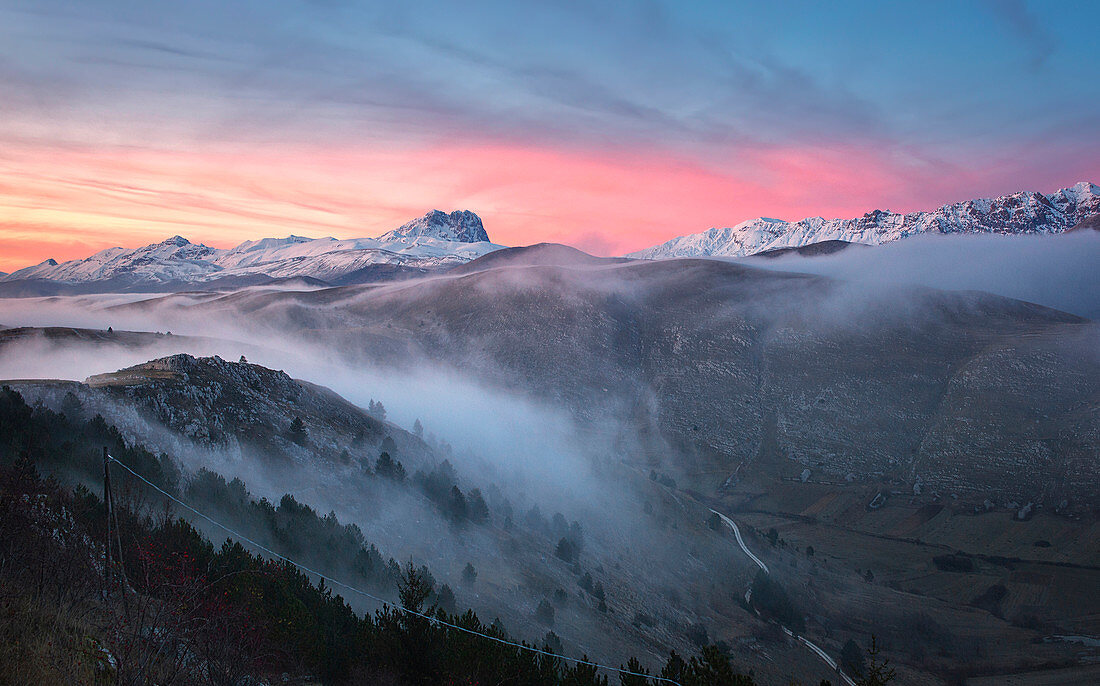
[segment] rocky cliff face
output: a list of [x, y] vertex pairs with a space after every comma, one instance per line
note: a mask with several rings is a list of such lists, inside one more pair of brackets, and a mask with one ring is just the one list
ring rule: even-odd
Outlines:
[[[276, 463], [284, 462], [329, 462], [350, 463], [361, 459], [373, 463], [387, 437], [393, 443], [394, 451], [411, 465], [427, 458], [431, 449], [418, 438], [396, 426], [377, 419], [326, 388], [296, 380], [283, 372], [244, 362], [230, 362], [217, 357], [196, 357], [179, 353], [115, 372], [89, 377], [84, 384], [19, 384], [19, 389], [31, 397], [46, 400], [50, 406], [60, 407], [65, 393], [72, 392], [92, 411], [100, 412], [124, 426], [129, 424], [122, 415], [131, 410], [157, 425], [203, 448], [244, 450]], [[302, 432], [292, 431], [295, 418], [302, 420]], [[142, 436], [142, 441], [156, 445], [150, 433]]]
[[489, 238], [479, 216], [467, 210], [455, 211], [448, 214], [438, 210], [432, 210], [423, 216], [379, 237], [380, 241], [398, 238], [409, 238], [424, 237], [468, 243], [488, 242]]

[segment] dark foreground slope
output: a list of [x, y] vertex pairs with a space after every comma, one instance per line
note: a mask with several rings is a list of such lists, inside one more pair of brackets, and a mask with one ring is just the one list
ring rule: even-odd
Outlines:
[[[4, 591], [0, 630], [0, 681], [7, 683], [121, 683], [234, 684], [259, 682], [349, 684], [521, 683], [542, 686], [601, 686], [609, 683], [596, 667], [533, 652], [534, 646], [513, 640], [499, 622], [485, 624], [471, 610], [460, 614], [444, 608], [428, 570], [407, 565], [395, 579], [401, 604], [358, 615], [330, 585], [287, 564], [264, 559], [232, 541], [217, 549], [191, 525], [162, 509], [159, 495], [120, 472], [115, 475], [116, 508], [111, 556], [106, 556], [107, 517], [103, 502], [85, 488], [68, 489], [37, 471], [97, 467], [98, 443], [110, 443], [115, 454], [144, 468], [157, 486], [175, 494], [195, 490], [164, 469], [168, 462], [120, 440], [119, 433], [99, 420], [84, 422], [25, 404], [18, 394], [4, 388], [0, 397], [0, 424], [5, 438], [0, 450], [0, 577]], [[660, 675], [697, 686], [752, 685], [751, 676], [735, 676], [727, 654], [711, 645], [686, 662], [673, 652]], [[308, 515], [318, 532], [354, 532], [299, 505], [293, 514], [253, 500], [248, 507], [271, 518]], [[308, 534], [293, 530], [278, 547], [289, 552], [288, 542]], [[561, 650], [549, 635], [540, 650]], [[627, 677], [630, 684], [650, 684], [646, 677]], [[632, 658], [625, 667], [640, 672], [643, 666]]]

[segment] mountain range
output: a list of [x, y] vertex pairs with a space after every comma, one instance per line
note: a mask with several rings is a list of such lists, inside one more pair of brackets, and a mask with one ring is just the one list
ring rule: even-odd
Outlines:
[[153, 290], [157, 291], [181, 290], [197, 285], [228, 288], [268, 284], [289, 279], [304, 279], [306, 285], [342, 285], [367, 282], [403, 275], [415, 275], [463, 263], [502, 247], [491, 243], [480, 218], [471, 211], [442, 212], [436, 209], [376, 238], [342, 239], [293, 236], [247, 241], [227, 250], [194, 243], [179, 235], [161, 242], [135, 249], [111, 247], [84, 259], [59, 262], [51, 259], [0, 278], [0, 295], [46, 295], [58, 293]]
[[[247, 241], [231, 249], [216, 249], [178, 236], [136, 249], [111, 247], [89, 257], [60, 263], [52, 259], [5, 275], [0, 272], [0, 297], [59, 295], [105, 292], [168, 292], [199, 289], [229, 290], [251, 286], [327, 287], [367, 283], [426, 275], [459, 266], [505, 247], [491, 242], [480, 218], [471, 211], [433, 211], [375, 238], [340, 239], [293, 236]], [[842, 250], [853, 244], [877, 245], [926, 234], [1054, 234], [1100, 226], [1100, 187], [1087, 181], [1049, 194], [1027, 191], [990, 199], [975, 199], [942, 206], [935, 211], [900, 214], [878, 209], [852, 219], [807, 218], [796, 222], [760, 217], [734, 226], [685, 235], [625, 257], [642, 258], [780, 256], [797, 249], [802, 256], [824, 255]]]
[[856, 218], [827, 220], [821, 217], [812, 217], [793, 222], [763, 216], [731, 227], [712, 228], [700, 233], [681, 236], [656, 246], [632, 253], [627, 256], [648, 259], [709, 256], [741, 257], [789, 248], [796, 248], [827, 242], [837, 242], [877, 245], [923, 234], [993, 233], [998, 234], [1055, 234], [1081, 227], [1094, 226], [1100, 213], [1100, 187], [1087, 181], [1047, 194], [1029, 190], [991, 199], [974, 199], [943, 206], [933, 211], [921, 211], [901, 214], [882, 210], [874, 210]]

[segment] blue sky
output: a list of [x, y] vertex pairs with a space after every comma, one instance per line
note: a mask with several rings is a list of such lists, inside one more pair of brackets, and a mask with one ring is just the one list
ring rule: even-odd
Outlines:
[[[467, 203], [512, 240], [565, 240], [596, 250], [613, 251], [762, 214], [782, 216], [852, 212], [879, 207], [902, 210], [1024, 189], [1047, 190], [1096, 176], [1100, 154], [1100, 49], [1092, 36], [1100, 25], [1100, 2], [988, 1], [967, 3], [799, 2], [550, 2], [374, 3], [337, 0], [179, 3], [0, 1], [0, 141], [5, 172], [42, 180], [40, 186], [0, 194], [0, 214], [12, 240], [38, 228], [68, 238], [58, 220], [92, 212], [85, 229], [104, 242], [109, 218], [118, 214], [125, 238], [139, 234], [134, 213], [80, 196], [39, 207], [66, 184], [98, 174], [96, 162], [130, 160], [125, 182], [162, 197], [166, 214], [179, 199], [165, 188], [191, 184], [188, 194], [201, 194], [202, 160], [265, 159], [283, 150], [287, 185], [307, 189], [318, 183], [316, 202], [327, 201], [315, 161], [345, 152], [355, 157], [329, 169], [336, 185], [358, 170], [363, 182], [403, 201], [340, 205], [343, 219], [294, 232], [361, 234], [418, 208]], [[597, 204], [567, 182], [571, 170], [610, 178], [607, 200], [620, 214], [601, 218]], [[244, 231], [239, 217], [204, 214], [195, 229], [211, 242], [236, 240]], [[187, 155], [187, 175], [165, 180], [165, 163], [138, 157]], [[690, 182], [694, 213], [659, 191]], [[274, 187], [238, 201], [249, 206], [273, 201]], [[622, 205], [663, 203], [625, 221]], [[423, 169], [434, 153], [453, 167]], [[53, 173], [29, 165], [45, 157], [55, 161]], [[273, 232], [294, 227], [261, 222], [253, 230]], [[150, 220], [149, 235], [165, 228], [163, 220]], [[525, 170], [521, 189], [514, 181], [516, 167]], [[248, 187], [247, 167], [236, 178]]]

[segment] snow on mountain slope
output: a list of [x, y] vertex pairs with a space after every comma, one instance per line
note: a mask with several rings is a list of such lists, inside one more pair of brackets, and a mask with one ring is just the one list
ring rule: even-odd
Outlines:
[[276, 278], [311, 277], [326, 280], [336, 279], [376, 264], [428, 269], [464, 263], [503, 247], [490, 242], [479, 217], [470, 211], [458, 211], [448, 214], [435, 210], [379, 237], [340, 240], [331, 237], [315, 239], [293, 236], [248, 241], [228, 250], [213, 248], [176, 236], [159, 243], [132, 250], [119, 247], [109, 248], [84, 259], [58, 263], [52, 259], [1, 277], [0, 281], [45, 280], [72, 284], [111, 281], [124, 285], [178, 282], [199, 283], [217, 278], [259, 275]]
[[806, 218], [796, 222], [761, 217], [731, 227], [710, 229], [703, 232], [679, 237], [627, 256], [650, 259], [699, 256], [745, 256], [779, 248], [799, 247], [824, 241], [842, 241], [875, 245], [925, 233], [980, 233], [1025, 234], [1060, 233], [1100, 213], [1100, 187], [1088, 182], [1082, 182], [1047, 195], [1036, 192], [1020, 192], [992, 199], [976, 199], [943, 206], [935, 211], [900, 214], [875, 209], [859, 218], [826, 220], [821, 217]]
[[451, 241], [457, 241], [469, 243], [488, 242], [489, 238], [479, 217], [470, 211], [455, 211], [448, 215], [438, 210], [434, 210], [379, 237], [383, 241], [423, 237]]
[[196, 280], [219, 269], [212, 262], [220, 251], [200, 244], [193, 244], [180, 236], [175, 236], [164, 241], [132, 250], [116, 247], [106, 249], [82, 260], [72, 260], [59, 264], [51, 258], [38, 265], [14, 272], [4, 279], [8, 281], [23, 279], [45, 279], [69, 282], [96, 281], [122, 277], [160, 281], [177, 280]]

